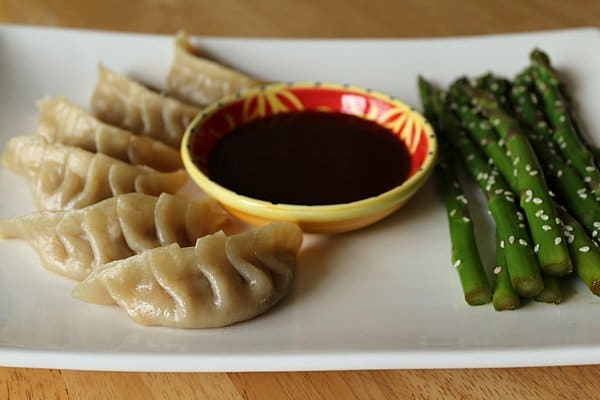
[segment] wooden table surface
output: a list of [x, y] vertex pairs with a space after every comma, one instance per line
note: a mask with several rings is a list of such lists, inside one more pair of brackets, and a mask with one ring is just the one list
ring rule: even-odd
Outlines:
[[[140, 0], [50, 0], [46, 1], [0, 0], [0, 22], [128, 31], [172, 33], [181, 28], [198, 35], [273, 37], [413, 37], [482, 34], [597, 25], [600, 14], [600, 0], [559, 1], [531, 0], [484, 1], [480, 0], [429, 1], [421, 0], [334, 0], [330, 1], [308, 0], [283, 1], [265, 0], [244, 1]], [[463, 370], [415, 370], [288, 373], [169, 373], [120, 373], [0, 368], [0, 399], [63, 399], [128, 398], [161, 399], [174, 398], [251, 399], [292, 398], [327, 399], [446, 399], [450, 398], [473, 399], [549, 399], [560, 398], [588, 399], [600, 397], [600, 366], [578, 366], [572, 367]]]

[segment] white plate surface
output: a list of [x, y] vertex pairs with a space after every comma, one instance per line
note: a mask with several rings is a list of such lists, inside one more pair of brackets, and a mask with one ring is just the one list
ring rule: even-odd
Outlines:
[[[42, 269], [35, 253], [23, 242], [0, 241], [0, 365], [104, 370], [195, 371], [301, 370], [516, 366], [600, 363], [600, 301], [576, 280], [569, 281], [565, 302], [559, 306], [531, 303], [517, 311], [498, 313], [490, 306], [468, 307], [463, 300], [458, 278], [449, 261], [450, 248], [445, 212], [431, 182], [409, 204], [393, 216], [367, 229], [334, 237], [309, 237], [301, 254], [295, 284], [289, 297], [275, 310], [253, 320], [218, 330], [180, 330], [136, 326], [120, 308], [85, 304], [69, 297], [75, 283]], [[595, 29], [577, 30], [486, 37], [409, 40], [286, 40], [202, 39], [197, 41], [216, 58], [266, 80], [316, 80], [346, 82], [388, 92], [420, 109], [415, 80], [419, 73], [443, 85], [462, 74], [476, 75], [491, 70], [512, 76], [528, 63], [528, 52], [536, 45], [548, 51], [557, 66], [567, 72], [585, 123], [600, 140], [600, 113], [594, 112], [600, 102], [600, 33]], [[35, 101], [45, 95], [64, 95], [85, 107], [92, 92], [98, 62], [162, 88], [172, 57], [172, 37], [0, 26], [0, 147], [12, 136], [32, 131], [36, 118]], [[0, 169], [0, 218], [33, 211], [28, 190], [23, 178]], [[478, 225], [487, 264], [492, 262], [489, 222], [482, 216]]]

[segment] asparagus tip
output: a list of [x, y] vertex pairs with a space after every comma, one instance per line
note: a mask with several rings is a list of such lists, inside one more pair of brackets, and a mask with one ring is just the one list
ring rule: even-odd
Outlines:
[[534, 62], [538, 62], [546, 66], [550, 66], [550, 60], [548, 55], [542, 50], [538, 48], [535, 48], [530, 54], [530, 59]]

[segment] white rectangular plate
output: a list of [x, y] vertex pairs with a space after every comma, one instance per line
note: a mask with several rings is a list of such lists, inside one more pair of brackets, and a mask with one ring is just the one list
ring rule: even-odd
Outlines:
[[[524, 366], [599, 363], [600, 355], [600, 301], [575, 279], [568, 282], [564, 303], [558, 306], [530, 302], [517, 311], [498, 313], [490, 306], [470, 307], [465, 304], [456, 273], [450, 265], [450, 246], [445, 212], [431, 182], [406, 206], [387, 220], [363, 230], [333, 237], [310, 237], [301, 254], [295, 284], [289, 297], [271, 312], [259, 318], [227, 328], [212, 330], [179, 330], [135, 325], [120, 308], [85, 304], [69, 297], [75, 283], [44, 270], [33, 251], [23, 242], [0, 241], [0, 365], [105, 370], [196, 371], [303, 370]], [[197, 42], [215, 58], [265, 80], [313, 80], [346, 82], [391, 93], [420, 109], [415, 79], [419, 73], [442, 85], [463, 74], [474, 76], [490, 70], [511, 76], [527, 64], [529, 51], [537, 45], [548, 51], [556, 65], [566, 72], [588, 131], [600, 136], [600, 113], [595, 112], [600, 101], [600, 36], [596, 29], [575, 30], [485, 37], [409, 40], [293, 40], [201, 39]], [[94, 85], [97, 62], [162, 88], [172, 57], [172, 37], [0, 26], [0, 147], [12, 136], [32, 132], [36, 118], [35, 101], [45, 95], [63, 95], [86, 106]], [[2, 169], [0, 173], [0, 218], [33, 211], [27, 186], [22, 178]], [[478, 228], [487, 265], [492, 267], [491, 229], [485, 217], [479, 218]], [[484, 206], [479, 202], [480, 215], [484, 216]]]

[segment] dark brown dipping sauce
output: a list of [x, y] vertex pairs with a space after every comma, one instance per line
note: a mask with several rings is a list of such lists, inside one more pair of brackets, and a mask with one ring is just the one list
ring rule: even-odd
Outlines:
[[274, 115], [241, 126], [223, 137], [210, 152], [208, 160], [209, 177], [221, 185], [239, 194], [276, 203], [304, 205], [325, 205], [351, 202], [378, 195], [402, 183], [407, 177], [410, 166], [410, 155], [404, 143], [386, 129], [375, 123], [348, 114], [310, 111]]

